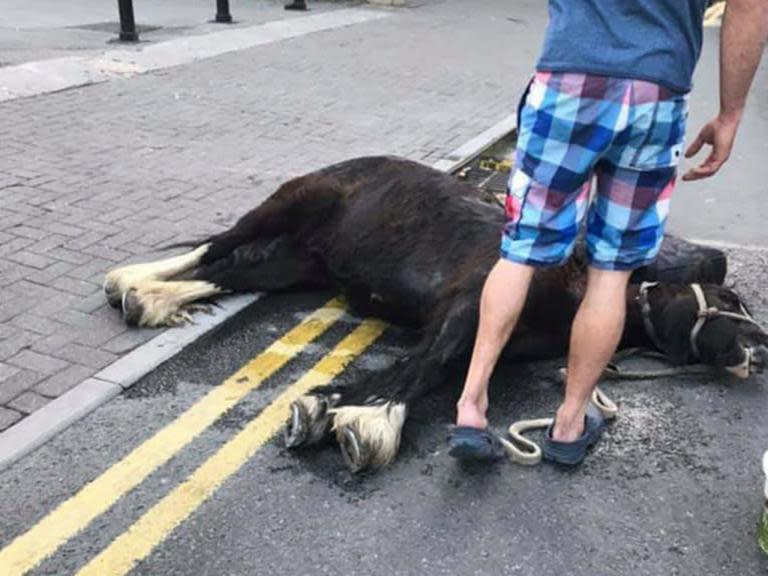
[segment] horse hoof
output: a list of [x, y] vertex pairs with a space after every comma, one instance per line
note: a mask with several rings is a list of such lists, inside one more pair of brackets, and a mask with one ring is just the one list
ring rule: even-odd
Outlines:
[[121, 308], [123, 299], [123, 295], [120, 290], [118, 286], [114, 283], [107, 280], [104, 284], [103, 288], [106, 299], [108, 303], [112, 308], [119, 309]]
[[291, 414], [286, 426], [284, 435], [286, 447], [290, 448], [318, 444], [327, 439], [330, 433], [333, 417], [328, 410], [335, 400], [333, 396], [329, 397], [322, 395], [308, 394], [297, 399], [290, 406]]
[[290, 406], [291, 414], [290, 418], [287, 423], [284, 435], [286, 448], [295, 448], [300, 446], [306, 442], [308, 438], [310, 425], [308, 411], [302, 403], [298, 401], [294, 401]]
[[337, 436], [339, 441], [343, 458], [348, 469], [353, 473], [358, 473], [367, 467], [368, 463], [368, 458], [358, 435], [352, 428], [344, 427]]
[[144, 313], [144, 308], [138, 297], [136, 289], [130, 289], [123, 294], [121, 301], [122, 311], [126, 324], [130, 326], [138, 326]]

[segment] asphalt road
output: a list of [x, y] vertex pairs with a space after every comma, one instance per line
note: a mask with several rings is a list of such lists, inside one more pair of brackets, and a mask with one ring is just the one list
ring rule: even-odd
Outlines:
[[[152, 530], [138, 530], [140, 540], [152, 542], [132, 574], [554, 574], [662, 574], [759, 575], [768, 571], [768, 559], [756, 549], [755, 532], [761, 505], [762, 478], [758, 460], [766, 445], [767, 380], [762, 376], [745, 382], [724, 377], [610, 384], [607, 390], [620, 403], [620, 416], [584, 465], [573, 472], [546, 465], [530, 469], [506, 463], [488, 467], [463, 467], [445, 454], [445, 439], [462, 374], [456, 374], [441, 392], [424, 400], [409, 416], [398, 461], [376, 475], [354, 476], [347, 472], [335, 445], [297, 453], [285, 451], [279, 437], [266, 443], [198, 507], [194, 506], [155, 541]], [[327, 300], [330, 294], [299, 294], [264, 298], [219, 331], [152, 373], [128, 393], [105, 405], [0, 475], [0, 501], [0, 543], [8, 544], [178, 416]], [[345, 316], [275, 375], [246, 397], [78, 533], [30, 573], [60, 575], [74, 573], [115, 542], [226, 443], [258, 416], [360, 323]], [[490, 419], [498, 429], [519, 418], [548, 415], [559, 400], [555, 363], [504, 366], [495, 376]], [[766, 283], [765, 252], [733, 254], [732, 278], [764, 322], [768, 316], [768, 305], [758, 289]], [[387, 364], [413, 336], [390, 328], [339, 376], [347, 383]], [[34, 546], [44, 546], [56, 527], [36, 533]], [[159, 524], [176, 514], [181, 501], [158, 516]], [[186, 493], [193, 500], [202, 492], [199, 485]]]

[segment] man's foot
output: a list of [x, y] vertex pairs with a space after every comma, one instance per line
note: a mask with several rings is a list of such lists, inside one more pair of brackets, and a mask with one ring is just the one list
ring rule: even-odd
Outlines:
[[307, 9], [306, 0], [295, 0], [289, 4], [284, 6], [284, 9], [289, 10], [297, 10], [306, 11]]
[[581, 437], [584, 431], [585, 423], [585, 414], [581, 411], [574, 413], [567, 413], [561, 408], [558, 410], [553, 428], [551, 432], [551, 436], [554, 441], [567, 443], [575, 441]]
[[460, 400], [457, 404], [457, 415], [456, 426], [461, 427], [476, 428], [482, 430], [487, 429], [487, 421], [485, 414], [487, 406], [482, 406], [477, 403], [465, 400]]
[[452, 431], [448, 439], [449, 455], [459, 460], [468, 461], [496, 461], [502, 459], [505, 455], [505, 449], [499, 437], [494, 433], [488, 430], [471, 427], [457, 426]]
[[605, 425], [602, 414], [594, 406], [590, 405], [583, 420], [582, 432], [574, 441], [564, 441], [556, 440], [554, 436], [554, 430], [556, 422], [547, 430], [546, 439], [542, 448], [542, 455], [544, 459], [568, 466], [574, 466], [581, 463], [585, 457], [588, 449], [598, 441], [602, 434]]

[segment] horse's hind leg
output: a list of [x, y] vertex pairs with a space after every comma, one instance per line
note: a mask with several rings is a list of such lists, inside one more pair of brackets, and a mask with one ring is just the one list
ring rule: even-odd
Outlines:
[[[303, 254], [291, 238], [305, 228], [326, 220], [341, 199], [341, 189], [335, 181], [310, 174], [285, 183], [261, 205], [245, 215], [230, 229], [214, 236], [189, 253], [151, 263], [130, 265], [108, 272], [104, 286], [105, 293], [110, 304], [116, 307], [122, 305], [126, 320], [130, 324], [145, 326], [173, 325], [184, 319], [183, 309], [195, 300], [207, 298], [223, 292], [236, 292], [260, 290], [277, 290], [300, 285], [322, 284], [325, 278], [314, 261]], [[173, 282], [162, 282], [171, 279], [178, 279]]]
[[108, 303], [113, 307], [118, 308], [122, 305], [124, 295], [131, 289], [145, 282], [168, 280], [193, 268], [199, 264], [211, 245], [206, 243], [184, 254], [153, 262], [129, 265], [112, 270], [106, 276], [104, 284], [104, 290]]
[[399, 449], [402, 430], [410, 405], [442, 382], [444, 369], [450, 361], [465, 354], [470, 348], [477, 319], [477, 307], [471, 294], [456, 299], [443, 319], [430, 326], [421, 342], [407, 355], [385, 370], [351, 386], [317, 390], [297, 400], [292, 406], [292, 414], [287, 426], [286, 439], [288, 447], [306, 446], [319, 442], [333, 433], [340, 446], [345, 462], [351, 471], [356, 472], [366, 469], [378, 469], [392, 462]]
[[189, 314], [193, 309], [191, 305], [196, 301], [210, 298], [222, 292], [221, 288], [210, 282], [198, 280], [180, 281], [166, 281], [144, 280], [136, 283], [124, 294], [122, 304], [123, 313], [125, 321], [128, 325], [148, 327], [169, 326], [176, 326], [192, 320]]
[[324, 284], [325, 276], [313, 260], [303, 255], [288, 238], [278, 238], [267, 242], [257, 241], [237, 247], [227, 256], [209, 263], [204, 259], [179, 280], [165, 281], [140, 279], [132, 281], [122, 300], [123, 315], [128, 325], [154, 327], [164, 325], [177, 325], [190, 319], [188, 313], [195, 301], [207, 299], [222, 293], [264, 291], [276, 291], [303, 286], [315, 286]]

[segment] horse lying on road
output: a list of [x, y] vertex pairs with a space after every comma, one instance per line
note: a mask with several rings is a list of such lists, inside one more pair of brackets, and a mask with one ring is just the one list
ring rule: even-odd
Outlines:
[[[121, 307], [126, 323], [138, 326], [176, 325], [187, 320], [196, 302], [232, 292], [273, 292], [301, 288], [332, 288], [344, 294], [352, 312], [420, 330], [420, 342], [389, 368], [353, 385], [318, 389], [294, 402], [285, 437], [288, 447], [310, 446], [335, 433], [348, 466], [354, 471], [384, 466], [395, 458], [409, 406], [442, 383], [448, 363], [468, 356], [474, 339], [482, 284], [498, 257], [499, 237], [505, 218], [497, 203], [486, 193], [447, 174], [405, 159], [390, 157], [364, 157], [346, 161], [288, 181], [258, 207], [245, 214], [232, 228], [201, 242], [189, 253], [157, 262], [127, 266], [108, 272], [105, 283], [105, 295], [112, 306]], [[667, 236], [656, 264], [636, 271], [627, 296], [627, 317], [621, 347], [642, 347], [660, 351], [679, 364], [699, 362], [731, 371], [742, 378], [763, 369], [768, 360], [768, 335], [755, 324], [736, 292], [722, 286], [727, 271], [724, 253]], [[522, 316], [503, 356], [519, 360], [560, 357], [567, 352], [570, 326], [586, 286], [586, 258], [580, 248], [564, 266], [536, 270]]]

